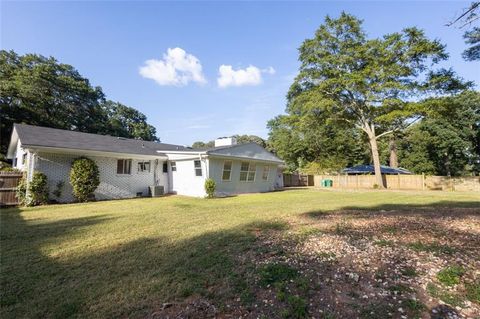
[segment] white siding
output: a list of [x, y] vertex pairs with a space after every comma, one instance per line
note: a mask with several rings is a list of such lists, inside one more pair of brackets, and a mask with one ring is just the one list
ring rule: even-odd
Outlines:
[[[100, 174], [100, 184], [95, 192], [95, 198], [100, 199], [129, 198], [136, 197], [136, 192], [141, 192], [144, 196], [148, 195], [148, 187], [155, 184], [154, 177], [155, 161], [150, 159], [151, 167], [150, 172], [138, 172], [138, 161], [148, 161], [148, 159], [142, 160], [132, 159], [131, 174], [127, 175], [117, 174], [116, 170], [117, 166], [117, 158], [107, 157], [87, 156], [95, 161], [98, 166]], [[57, 182], [64, 181], [61, 198], [56, 200], [63, 202], [69, 202], [74, 200], [72, 193], [72, 188], [69, 182], [69, 176], [71, 165], [74, 159], [81, 155], [68, 155], [48, 153], [39, 153], [35, 161], [35, 169], [42, 172], [47, 175], [51, 199], [57, 199], [52, 193], [56, 188]], [[167, 174], [162, 173], [162, 166], [163, 162], [159, 160], [156, 170], [157, 179], [156, 184], [164, 186], [166, 192], [168, 189], [168, 181]]]
[[[230, 159], [209, 158], [210, 166], [210, 178], [214, 179], [216, 183], [216, 191], [219, 195], [224, 194], [252, 193], [255, 192], [264, 192], [273, 191], [277, 182], [277, 169], [278, 165], [266, 162], [242, 160], [232, 160], [232, 168], [230, 181], [223, 181], [222, 177], [224, 161]], [[242, 161], [256, 163], [256, 168], [255, 181], [251, 182], [245, 181], [240, 181], [240, 170]], [[267, 181], [262, 180], [262, 173], [265, 165], [270, 167]]]
[[171, 172], [171, 181], [170, 192], [175, 193], [181, 195], [193, 196], [198, 197], [202, 197], [206, 195], [204, 188], [205, 181], [208, 176], [208, 160], [205, 159], [201, 160], [202, 172], [202, 176], [196, 176], [194, 166], [194, 160], [198, 160], [199, 158], [183, 160], [176, 160], [176, 171]]

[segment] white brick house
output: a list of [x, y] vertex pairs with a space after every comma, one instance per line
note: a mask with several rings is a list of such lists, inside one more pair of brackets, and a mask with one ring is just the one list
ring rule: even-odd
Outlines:
[[[100, 184], [94, 194], [97, 199], [129, 198], [139, 196], [148, 196], [150, 186], [162, 186], [164, 192], [192, 196], [205, 196], [204, 183], [207, 178], [213, 178], [216, 182], [217, 195], [223, 195], [252, 192], [267, 192], [283, 187], [283, 182], [281, 170], [282, 161], [255, 143], [237, 145], [232, 137], [216, 140], [216, 147], [204, 150], [188, 148], [183, 146], [78, 132], [20, 124], [15, 124], [12, 134], [7, 157], [13, 160], [13, 167], [26, 171], [29, 181], [34, 171], [43, 172], [47, 177], [51, 198], [61, 202], [70, 202], [74, 200], [69, 180], [69, 174], [72, 161], [81, 156], [87, 157], [95, 161], [100, 171]], [[62, 183], [61, 196], [57, 198], [52, 194]]]

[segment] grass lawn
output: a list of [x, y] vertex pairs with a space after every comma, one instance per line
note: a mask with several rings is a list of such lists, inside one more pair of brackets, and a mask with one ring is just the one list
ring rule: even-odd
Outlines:
[[189, 318], [216, 316], [276, 317], [359, 318], [411, 317], [456, 312], [471, 316], [480, 315], [479, 285], [480, 279], [480, 193], [367, 191], [349, 192], [297, 189], [280, 192], [208, 200], [176, 196], [25, 208], [2, 209], [0, 222], [1, 248], [1, 318], [36, 317], [75, 317], [104, 318], [108, 317]]

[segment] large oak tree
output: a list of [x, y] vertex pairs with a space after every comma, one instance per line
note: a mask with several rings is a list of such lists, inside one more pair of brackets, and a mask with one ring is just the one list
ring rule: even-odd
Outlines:
[[300, 70], [288, 93], [287, 114], [298, 116], [307, 116], [312, 113], [321, 112], [328, 112], [332, 121], [344, 122], [362, 131], [366, 135], [371, 152], [377, 183], [380, 187], [384, 187], [381, 175], [378, 145], [378, 138], [403, 130], [420, 118], [422, 113], [418, 108], [423, 103], [415, 103], [428, 97], [437, 96], [458, 91], [468, 86], [455, 76], [452, 70], [433, 68], [440, 62], [448, 58], [445, 48], [439, 41], [428, 39], [422, 30], [415, 28], [406, 28], [399, 32], [387, 34], [380, 38], [369, 39], [362, 27], [362, 20], [344, 12], [337, 20], [327, 16], [324, 23], [318, 28], [313, 38], [305, 40], [299, 49]]

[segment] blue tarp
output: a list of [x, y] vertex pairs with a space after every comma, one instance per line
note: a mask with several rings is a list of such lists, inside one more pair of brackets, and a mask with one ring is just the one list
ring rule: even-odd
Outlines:
[[[342, 171], [347, 174], [374, 174], [374, 166], [372, 165], [358, 165], [353, 167], [347, 168], [346, 168]], [[412, 174], [411, 172], [405, 169], [401, 168], [394, 168], [387, 166], [381, 166], [381, 173], [384, 174]]]

